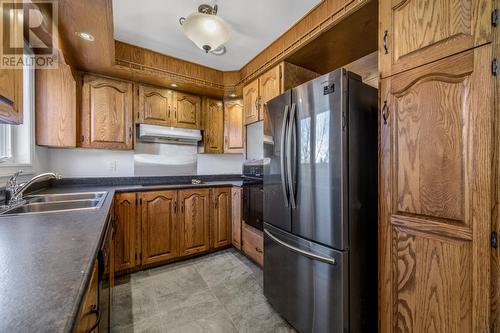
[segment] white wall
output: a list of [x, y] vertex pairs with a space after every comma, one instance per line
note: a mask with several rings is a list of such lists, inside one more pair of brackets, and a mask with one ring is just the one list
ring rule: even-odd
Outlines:
[[[39, 155], [46, 157], [42, 164], [47, 170], [59, 173], [64, 177], [72, 178], [75, 177], [134, 177], [134, 151], [105, 150], [91, 149], [63, 149], [36, 147], [40, 151]], [[214, 174], [241, 174], [243, 160], [244, 162], [243, 154], [197, 154], [197, 174], [201, 175]]]
[[261, 159], [264, 157], [263, 144], [263, 120], [258, 122], [254, 123], [247, 126], [247, 159]]
[[244, 154], [225, 154], [221, 155], [217, 154], [198, 154], [197, 173], [198, 175], [229, 174], [242, 174], [242, 165], [244, 161]]
[[61, 149], [47, 148], [48, 158], [48, 170], [59, 173], [64, 177], [121, 177], [134, 176], [134, 151], [125, 151], [97, 149]]

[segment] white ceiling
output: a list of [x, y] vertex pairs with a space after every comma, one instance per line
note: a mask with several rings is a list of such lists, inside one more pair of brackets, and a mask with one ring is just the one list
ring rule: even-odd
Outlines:
[[[168, 55], [221, 70], [238, 70], [242, 67], [301, 18], [321, 0], [222, 0], [215, 1], [209, 0], [113, 0], [114, 30], [115, 39], [124, 42], [156, 51]], [[232, 29], [232, 35], [230, 40], [226, 45], [227, 51], [225, 55], [219, 56], [205, 53], [184, 36], [178, 19], [182, 16], [186, 17], [197, 9], [199, 5], [204, 3], [212, 5], [215, 3], [219, 6], [218, 15], [228, 22]]]

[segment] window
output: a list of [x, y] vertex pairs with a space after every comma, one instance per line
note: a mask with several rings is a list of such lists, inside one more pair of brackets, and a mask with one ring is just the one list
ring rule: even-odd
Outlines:
[[12, 145], [11, 141], [12, 137], [11, 125], [4, 124], [0, 124], [0, 163], [6, 163], [12, 160]]
[[34, 70], [26, 67], [23, 71], [23, 125], [17, 125], [0, 124], [0, 177], [8, 176], [19, 170], [23, 170], [24, 173], [29, 174], [33, 172], [32, 162], [34, 154], [34, 129], [33, 125], [34, 111]]

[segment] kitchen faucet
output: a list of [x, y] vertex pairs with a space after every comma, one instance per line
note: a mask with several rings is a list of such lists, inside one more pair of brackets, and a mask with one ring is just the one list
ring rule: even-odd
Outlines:
[[22, 184], [17, 184], [17, 178], [22, 172], [21, 170], [13, 174], [9, 179], [6, 185], [6, 192], [5, 201], [7, 206], [11, 207], [20, 203], [23, 201], [23, 196], [24, 192], [34, 184], [41, 181], [52, 179], [60, 179], [63, 177], [61, 175], [56, 173], [50, 172], [37, 175], [32, 178], [26, 182]]

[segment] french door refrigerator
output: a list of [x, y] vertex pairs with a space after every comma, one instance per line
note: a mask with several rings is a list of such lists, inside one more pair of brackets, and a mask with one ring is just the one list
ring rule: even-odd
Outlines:
[[273, 308], [300, 332], [377, 332], [377, 141], [377, 90], [363, 83], [359, 76], [344, 69], [339, 69], [290, 90], [268, 102], [263, 133], [270, 137], [264, 145], [265, 157], [269, 160], [264, 169], [264, 293]]

